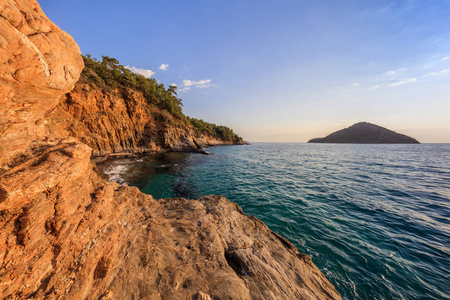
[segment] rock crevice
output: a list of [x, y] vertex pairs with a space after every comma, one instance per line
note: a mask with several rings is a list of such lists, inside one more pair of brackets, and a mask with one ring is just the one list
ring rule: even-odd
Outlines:
[[[20, 36], [21, 40], [25, 42], [31, 49], [35, 51], [44, 68], [44, 73], [46, 77], [49, 77], [50, 75], [50, 70], [48, 65], [43, 55], [40, 51], [33, 43], [29, 38], [29, 37], [25, 35], [19, 31], [15, 28], [14, 28], [17, 34]], [[28, 36], [32, 36], [41, 33], [36, 33], [34, 34]]]

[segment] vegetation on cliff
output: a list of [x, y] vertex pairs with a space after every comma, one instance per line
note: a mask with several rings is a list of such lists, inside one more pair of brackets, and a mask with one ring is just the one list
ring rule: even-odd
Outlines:
[[192, 118], [187, 116], [186, 119], [189, 123], [194, 129], [197, 136], [203, 135], [210, 135], [216, 138], [223, 140], [227, 142], [238, 143], [243, 143], [243, 139], [233, 132], [231, 128], [224, 126], [206, 122], [201, 119]]
[[181, 119], [185, 118], [181, 109], [182, 104], [181, 99], [177, 97], [176, 86], [170, 86], [166, 89], [164, 84], [160, 84], [153, 78], [147, 78], [143, 75], [132, 72], [119, 63], [117, 59], [106, 56], [102, 56], [102, 62], [88, 54], [83, 56], [85, 67], [82, 73], [82, 77], [98, 86], [103, 87], [106, 91], [111, 92], [116, 89], [122, 87], [129, 88], [141, 92], [148, 101], [148, 102], [157, 106], [162, 109], [166, 109], [169, 113]]
[[103, 56], [101, 61], [88, 54], [83, 57], [85, 65], [80, 80], [102, 88], [106, 93], [114, 93], [115, 90], [122, 88], [128, 88], [140, 92], [144, 96], [148, 103], [168, 112], [172, 116], [165, 119], [170, 120], [178, 120], [173, 124], [192, 126], [197, 136], [208, 135], [226, 142], [235, 143], [242, 143], [243, 139], [235, 133], [228, 127], [207, 122], [198, 119], [185, 116], [182, 111], [182, 100], [178, 96], [176, 90], [176, 86], [172, 85], [166, 88], [163, 83], [158, 83], [156, 79], [152, 78], [148, 78], [140, 74], [134, 73], [119, 63], [117, 59], [106, 56]]

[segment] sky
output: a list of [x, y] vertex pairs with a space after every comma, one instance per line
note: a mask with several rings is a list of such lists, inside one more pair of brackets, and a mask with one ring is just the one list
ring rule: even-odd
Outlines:
[[176, 84], [184, 105], [183, 110], [186, 115], [230, 127], [249, 142], [305, 142], [312, 138], [323, 136], [361, 121], [367, 121], [413, 137], [424, 143], [450, 143], [450, 0], [444, 0], [348, 0], [344, 1], [328, 0], [226, 0], [139, 0], [117, 1], [93, 0], [85, 1], [38, 0], [43, 10], [51, 20], [74, 38], [83, 53], [99, 58], [103, 55], [113, 57], [132, 70], [154, 78], [167, 85]]

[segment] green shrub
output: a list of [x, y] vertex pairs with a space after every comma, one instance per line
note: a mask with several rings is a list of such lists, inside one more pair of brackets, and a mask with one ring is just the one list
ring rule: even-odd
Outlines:
[[85, 65], [82, 75], [85, 80], [110, 92], [118, 88], [130, 88], [142, 93], [148, 102], [166, 110], [177, 118], [184, 119], [184, 115], [182, 112], [182, 101], [177, 95], [175, 86], [170, 86], [167, 88], [162, 84], [158, 84], [156, 80], [152, 78], [147, 78], [140, 74], [132, 72], [119, 63], [117, 59], [106, 56], [102, 56], [102, 62], [88, 54], [83, 57]]
[[228, 127], [206, 122], [201, 119], [186, 117], [187, 121], [193, 128], [197, 136], [199, 136], [202, 134], [209, 135], [222, 140], [229, 142], [238, 143], [243, 141], [241, 137], [234, 133], [232, 129]]

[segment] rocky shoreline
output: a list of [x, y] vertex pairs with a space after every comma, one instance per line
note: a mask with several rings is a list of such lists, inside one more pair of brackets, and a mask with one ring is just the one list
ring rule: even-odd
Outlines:
[[75, 85], [74, 89], [65, 95], [49, 116], [49, 128], [53, 134], [64, 135], [76, 138], [91, 147], [95, 156], [114, 155], [118, 153], [149, 154], [170, 151], [205, 153], [203, 148], [210, 146], [229, 144], [242, 144], [246, 142], [230, 142], [221, 140], [215, 137], [203, 134], [198, 137], [192, 128], [180, 123], [164, 111], [149, 103], [141, 93], [128, 89], [118, 89], [113, 93], [105, 93], [102, 88], [80, 80]]
[[209, 196], [194, 200], [178, 198], [156, 200], [135, 188], [106, 181], [94, 172], [90, 147], [72, 140], [47, 149], [37, 156], [1, 175], [1, 233], [2, 245], [0, 293], [4, 299], [26, 298], [49, 299], [61, 297], [76, 299], [189, 299], [202, 296], [206, 299], [341, 299], [335, 289], [305, 254], [300, 254], [290, 242], [271, 231], [258, 219], [245, 215], [237, 205], [220, 196]]
[[[5, 55], [0, 56], [0, 239], [0, 298], [5, 299], [311, 299], [341, 299], [340, 295], [307, 255], [299, 253], [291, 243], [271, 231], [258, 219], [244, 214], [239, 206], [219, 196], [207, 196], [196, 200], [176, 199], [154, 199], [135, 188], [108, 181], [95, 172], [94, 155], [140, 151], [186, 150], [188, 145], [215, 144], [206, 137], [193, 140], [188, 129], [157, 122], [158, 111], [150, 115], [139, 110], [140, 104], [132, 106], [118, 98], [102, 94], [97, 90], [83, 91], [83, 84], [77, 84], [83, 65], [79, 48], [69, 35], [48, 20], [35, 0], [5, 0], [0, 7], [0, 46]], [[101, 105], [121, 108], [112, 112]], [[67, 96], [78, 92], [79, 98]]]

